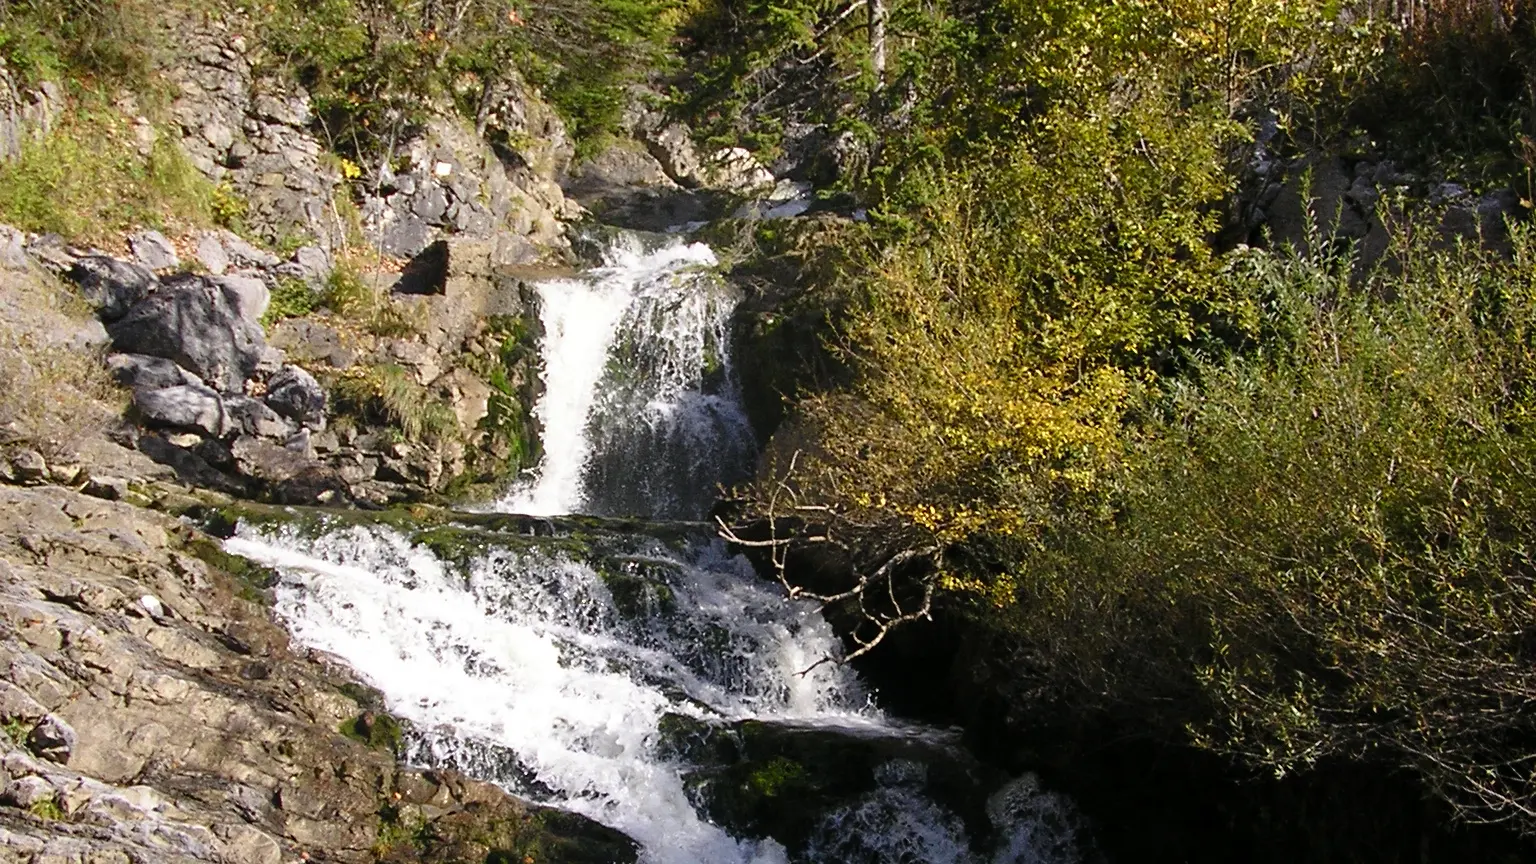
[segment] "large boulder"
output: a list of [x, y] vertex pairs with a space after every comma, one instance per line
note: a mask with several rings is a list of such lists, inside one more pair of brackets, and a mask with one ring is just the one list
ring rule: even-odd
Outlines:
[[133, 306], [125, 315], [108, 328], [117, 351], [169, 358], [222, 392], [237, 392], [258, 366], [267, 346], [260, 325], [249, 316], [252, 310], [248, 299], [239, 290], [202, 277], [191, 276], [169, 282]]
[[133, 405], [146, 421], [156, 425], [177, 428], [197, 429], [215, 437], [223, 436], [229, 428], [230, 421], [223, 402], [218, 393], [207, 387], [199, 385], [182, 385], [153, 390], [143, 389], [134, 392]]
[[108, 371], [116, 382], [132, 390], [152, 390], [189, 385], [203, 386], [204, 382], [169, 359], [135, 354], [114, 354], [107, 358]]
[[616, 142], [572, 168], [565, 185], [566, 192], [584, 203], [611, 195], [618, 191], [627, 191], [639, 188], [675, 189], [677, 185], [657, 159], [636, 142]]
[[142, 265], [109, 257], [92, 255], [78, 259], [68, 271], [68, 277], [78, 284], [83, 294], [97, 306], [99, 317], [109, 323], [123, 317], [131, 307], [148, 295], [159, 284], [155, 274]]
[[268, 382], [266, 404], [280, 415], [310, 426], [320, 426], [324, 420], [326, 401], [325, 391], [312, 374], [297, 366], [285, 365]]

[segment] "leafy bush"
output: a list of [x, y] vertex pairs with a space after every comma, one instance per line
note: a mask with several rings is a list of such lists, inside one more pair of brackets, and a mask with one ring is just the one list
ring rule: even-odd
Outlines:
[[44, 80], [105, 83], [109, 89], [122, 87], [141, 92], [153, 91], [156, 81], [153, 58], [164, 41], [156, 27], [156, 7], [145, 0], [12, 0], [0, 5], [0, 57], [30, 85]]
[[470, 117], [475, 116], [484, 95], [520, 71], [542, 87], [583, 140], [613, 129], [625, 99], [624, 88], [664, 60], [668, 38], [676, 19], [676, 0], [549, 0], [511, 5], [499, 0], [468, 0], [426, 5], [410, 0], [328, 0], [318, 3], [277, 0], [257, 10], [258, 24], [277, 61], [291, 68], [311, 91], [336, 149], [371, 165], [422, 120], [428, 106], [458, 103]]
[[304, 316], [313, 312], [320, 307], [322, 296], [304, 280], [291, 277], [280, 278], [272, 291], [267, 312], [263, 316], [261, 324], [267, 328], [285, 319]]
[[420, 310], [406, 307], [369, 283], [353, 263], [343, 259], [338, 261], [327, 279], [326, 286], [317, 299], [318, 305], [334, 312], [343, 318], [358, 324], [367, 332], [381, 337], [405, 337], [421, 332]]
[[1233, 258], [1224, 278], [1262, 303], [1261, 337], [1253, 351], [1200, 352], [1188, 375], [1147, 390], [1124, 437], [1123, 455], [1093, 496], [1059, 509], [1036, 545], [1016, 548], [1006, 565], [1016, 603], [991, 617], [1011, 629], [1022, 667], [1033, 670], [1080, 710], [1122, 711], [1169, 733], [1187, 726], [1197, 742], [1283, 774], [1332, 758], [1374, 757], [1416, 772], [1472, 820], [1514, 820], [1523, 831], [1536, 830], [1527, 705], [1536, 689], [1530, 658], [1530, 612], [1536, 596], [1532, 543], [1536, 535], [1536, 438], [1530, 432], [1536, 380], [1536, 244], [1522, 229], [1512, 262], [1471, 251], [1402, 245], [1396, 271], [1378, 270], [1362, 286], [1350, 284], [1351, 262], [1249, 252]]

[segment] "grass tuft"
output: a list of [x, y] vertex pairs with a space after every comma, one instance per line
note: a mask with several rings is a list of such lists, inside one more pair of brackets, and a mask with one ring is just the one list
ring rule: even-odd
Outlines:
[[[236, 224], [240, 203], [232, 191], [217, 188], [194, 167], [170, 137], [148, 127], [136, 127], [113, 109], [82, 105], [69, 112], [48, 136], [26, 142], [18, 159], [0, 167], [0, 220], [22, 229], [96, 243], [108, 242], [124, 232], [141, 225], [171, 231], [222, 224]], [[140, 140], [153, 132], [153, 141]]]

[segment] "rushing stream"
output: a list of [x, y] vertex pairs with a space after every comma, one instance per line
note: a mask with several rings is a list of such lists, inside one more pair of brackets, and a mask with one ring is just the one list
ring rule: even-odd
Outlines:
[[[582, 813], [631, 835], [649, 864], [723, 864], [800, 861], [822, 864], [1068, 864], [1079, 859], [1068, 806], [1026, 777], [988, 783], [970, 807], [939, 793], [983, 775], [945, 734], [894, 723], [877, 710], [851, 668], [817, 661], [839, 652], [838, 640], [815, 607], [791, 602], [700, 526], [677, 523], [647, 531], [620, 531], [599, 520], [550, 520], [550, 531], [494, 531], [464, 515], [465, 525], [421, 531], [337, 522], [315, 526], [243, 525], [227, 548], [279, 570], [276, 611], [299, 643], [342, 657], [384, 694], [391, 711], [412, 722], [407, 758], [488, 778], [527, 798]], [[501, 502], [499, 510], [543, 516], [571, 513], [695, 520], [708, 508], [718, 482], [736, 480], [751, 464], [752, 442], [732, 376], [727, 324], [735, 299], [709, 268], [714, 259], [707, 247], [671, 241], [645, 247], [632, 235], [614, 243], [605, 265], [581, 277], [541, 284], [546, 394], [538, 409], [546, 439], [544, 463]], [[807, 818], [774, 815], [779, 787], [786, 789], [853, 789], [841, 802]], [[864, 781], [804, 780], [820, 761], [862, 765]], [[831, 754], [800, 763], [784, 754]], [[740, 805], [741, 789], [759, 796]]]

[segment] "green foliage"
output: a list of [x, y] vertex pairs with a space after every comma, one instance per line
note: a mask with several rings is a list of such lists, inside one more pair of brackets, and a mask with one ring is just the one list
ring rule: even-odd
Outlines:
[[[771, 155], [776, 152], [785, 126], [793, 122], [823, 122], [835, 129], [868, 129], [861, 124], [867, 111], [879, 108], [869, 49], [867, 10], [856, 4], [826, 0], [706, 0], [698, 5], [682, 30], [685, 77], [671, 95], [679, 113], [691, 119], [697, 132], [713, 146], [740, 146]], [[900, 34], [901, 45], [917, 38], [915, 32], [936, 8], [906, 0], [886, 0], [893, 33]]]
[[383, 712], [366, 711], [352, 719], [345, 721], [340, 725], [339, 730], [344, 736], [369, 746], [387, 750], [396, 753], [400, 751], [404, 733], [400, 722], [390, 715]]
[[412, 0], [325, 0], [319, 3], [276, 0], [257, 11], [258, 23], [276, 61], [292, 69], [314, 95], [315, 106], [337, 148], [366, 164], [374, 161], [424, 118], [429, 106], [457, 103], [469, 117], [476, 117], [487, 94], [521, 72], [545, 90], [581, 139], [592, 139], [615, 128], [627, 87], [662, 62], [676, 15], [676, 0], [541, 0], [513, 5], [497, 0], [466, 0], [460, 3], [423, 5]]
[[[883, 88], [840, 92], [882, 137], [864, 189], [873, 226], [844, 234], [843, 309], [828, 343], [848, 368], [847, 384], [799, 399], [793, 493], [858, 527], [870, 547], [937, 551], [935, 580], [1012, 650], [1016, 689], [1083, 713], [1117, 712], [1161, 736], [1178, 735], [1284, 774], [1328, 758], [1369, 756], [1417, 773], [1472, 819], [1513, 819], [1536, 831], [1530, 735], [1530, 615], [1536, 601], [1528, 538], [1536, 535], [1536, 453], [1529, 436], [1536, 314], [1530, 234], [1517, 230], [1513, 259], [1430, 243], [1428, 225], [1407, 224], [1382, 270], [1365, 275], [1348, 256], [1310, 259], [1247, 250], [1221, 255], [1217, 239], [1256, 108], [1276, 113], [1281, 131], [1271, 151], [1357, 136], [1431, 140], [1414, 157], [1505, 182], [1517, 167], [1510, 144], [1530, 121], [1532, 23], [1523, 4], [1427, 4], [1429, 17], [1396, 21], [1362, 3], [1001, 1], [894, 6], [896, 57]], [[852, 56], [862, 33], [837, 21], [847, 4], [717, 2], [711, 31], [761, 35], [738, 57], [692, 56], [699, 108], [739, 135], [745, 119], [799, 103], [758, 96], [795, 82], [785, 69]], [[747, 95], [739, 105], [709, 89], [718, 85]]]
[[263, 315], [261, 323], [264, 328], [269, 328], [278, 322], [290, 318], [308, 315], [320, 307], [323, 296], [302, 279], [291, 277], [284, 277], [278, 280], [272, 292], [267, 312]]
[[319, 305], [358, 325], [373, 335], [389, 338], [404, 338], [420, 332], [422, 325], [419, 310], [409, 308], [370, 284], [354, 264], [344, 259], [336, 262], [317, 300]]
[[18, 717], [14, 717], [0, 724], [0, 734], [7, 738], [17, 747], [24, 747], [27, 739], [33, 726], [25, 721]]
[[780, 756], [776, 757], [757, 768], [749, 776], [748, 781], [754, 791], [760, 795], [772, 798], [803, 784], [807, 773], [805, 767], [792, 759]]
[[1383, 141], [1401, 161], [1481, 185], [1523, 181], [1518, 188], [1530, 192], [1530, 169], [1536, 166], [1536, 148], [1529, 137], [1536, 124], [1536, 8], [1527, 2], [1461, 3], [1433, 0], [1396, 36], [1379, 66], [1377, 78], [1352, 104], [1349, 120]]
[[166, 135], [158, 134], [148, 146], [136, 139], [134, 127], [112, 109], [87, 105], [67, 114], [53, 132], [42, 139], [25, 141], [19, 160], [0, 166], [0, 220], [27, 230], [57, 233], [80, 240], [103, 242], [132, 227], [147, 225], [172, 230], [211, 225], [219, 221], [215, 206], [221, 196]]
[[1513, 261], [1476, 252], [1402, 245], [1395, 266], [1352, 286], [1350, 260], [1312, 260], [1248, 251], [1233, 258], [1223, 277], [1261, 303], [1263, 311], [1255, 349], [1199, 352], [1187, 375], [1147, 390], [1125, 434], [1124, 455], [1093, 496], [1061, 508], [1040, 542], [1008, 560], [1018, 602], [1004, 614], [1023, 653], [1071, 702], [1140, 714], [1168, 732], [1187, 726], [1197, 742], [1283, 774], [1329, 758], [1368, 755], [1414, 771], [1471, 819], [1516, 820], [1525, 831], [1535, 794], [1523, 741], [1532, 731], [1523, 705], [1536, 691], [1529, 660], [1529, 622], [1536, 595], [1531, 543], [1536, 534], [1536, 440], [1530, 432], [1536, 371], [1536, 262], [1530, 233], [1519, 232]]
[[79, 84], [105, 84], [107, 88], [126, 88], [145, 94], [155, 87], [153, 57], [164, 41], [156, 25], [156, 7], [146, 0], [12, 0], [0, 6], [0, 58], [29, 85], [46, 80]]
[[68, 817], [56, 796], [38, 800], [28, 807], [30, 813], [34, 816], [45, 821], [62, 821]]
[[213, 568], [235, 579], [238, 596], [250, 602], [265, 605], [268, 591], [278, 582], [276, 571], [253, 563], [247, 559], [227, 553], [219, 542], [204, 534], [196, 533], [184, 541], [183, 550]]
[[338, 378], [332, 389], [338, 411], [357, 415], [368, 422], [387, 424], [398, 431], [406, 442], [435, 444], [448, 440], [458, 432], [457, 421], [452, 408], [415, 381], [409, 372], [398, 365], [387, 364], [366, 368]]
[[1044, 115], [1023, 143], [949, 172], [921, 171], [902, 179], [903, 195], [921, 209], [897, 228], [899, 240], [865, 265], [863, 302], [851, 309], [840, 332], [840, 345], [857, 377], [853, 388], [803, 402], [801, 411], [821, 432], [822, 457], [812, 471], [826, 491], [880, 519], [907, 522], [949, 543], [976, 534], [1026, 540], [1052, 498], [1064, 489], [1088, 487], [1116, 451], [1120, 411], [1130, 388], [1178, 347], [1210, 338], [1214, 323], [1242, 322], [1245, 304], [1218, 281], [1206, 238], [1214, 229], [1211, 205], [1227, 191], [1217, 154], [1226, 124], [1189, 116], [1152, 95], [1093, 117], [1062, 109]]
[[406, 813], [393, 804], [387, 804], [379, 810], [380, 822], [376, 840], [372, 850], [377, 857], [386, 858], [393, 850], [406, 849], [415, 851], [418, 856], [425, 847], [429, 835], [426, 820], [417, 812]]
[[478, 472], [487, 480], [507, 479], [537, 464], [542, 451], [535, 419], [532, 415], [538, 358], [538, 344], [532, 330], [522, 318], [497, 318], [490, 321], [489, 332], [501, 340], [496, 356], [487, 369], [476, 370], [491, 387], [486, 416], [481, 421], [479, 430], [485, 438], [472, 457]]

